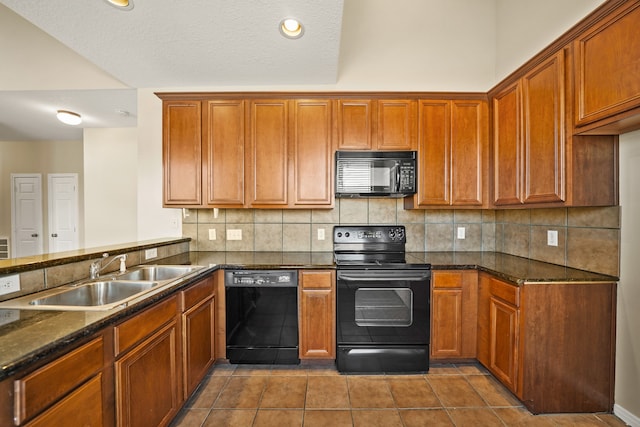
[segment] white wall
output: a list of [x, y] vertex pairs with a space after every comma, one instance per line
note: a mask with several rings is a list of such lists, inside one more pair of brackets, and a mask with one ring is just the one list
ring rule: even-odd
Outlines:
[[496, 42], [496, 82], [501, 80], [560, 36], [604, 2], [603, 0], [496, 0], [497, 37]]
[[411, 91], [486, 91], [495, 82], [495, 0], [461, 0], [453, 1], [431, 0], [345, 0], [344, 9], [338, 81], [336, 88], [342, 90]]
[[138, 147], [137, 138], [138, 133], [136, 128], [119, 128], [115, 129], [84, 129], [84, 176], [85, 224], [85, 239], [83, 247], [87, 248], [119, 243], [132, 242], [137, 240], [137, 199], [138, 195], [137, 180]]
[[[11, 196], [10, 173], [38, 173], [42, 175], [43, 231], [43, 235], [48, 236], [48, 199], [47, 174], [56, 173], [77, 173], [79, 182], [79, 197], [80, 215], [82, 215], [83, 203], [82, 187], [83, 183], [83, 166], [82, 141], [0, 141], [0, 236], [11, 236]], [[48, 252], [48, 239], [44, 239], [43, 244], [44, 253]], [[83, 227], [83, 219], [79, 218], [80, 231]]]
[[621, 271], [618, 289], [617, 341], [616, 358], [616, 388], [615, 392], [616, 414], [624, 418], [631, 425], [640, 426], [640, 310], [640, 263], [638, 262], [640, 253], [640, 191], [638, 187], [640, 180], [640, 131], [620, 136], [620, 178], [621, 230]]

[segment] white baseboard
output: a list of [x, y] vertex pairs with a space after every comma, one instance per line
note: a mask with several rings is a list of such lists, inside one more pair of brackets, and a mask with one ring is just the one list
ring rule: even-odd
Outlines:
[[622, 420], [627, 424], [632, 427], [640, 427], [640, 417], [637, 416], [631, 413], [619, 405], [615, 404], [613, 410], [615, 415]]

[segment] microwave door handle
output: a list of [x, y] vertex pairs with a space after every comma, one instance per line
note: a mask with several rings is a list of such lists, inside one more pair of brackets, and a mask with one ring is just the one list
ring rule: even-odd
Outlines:
[[396, 176], [395, 182], [395, 190], [394, 192], [398, 193], [400, 190], [400, 186], [401, 176], [400, 169], [397, 165], [393, 168], [396, 169], [395, 178]]

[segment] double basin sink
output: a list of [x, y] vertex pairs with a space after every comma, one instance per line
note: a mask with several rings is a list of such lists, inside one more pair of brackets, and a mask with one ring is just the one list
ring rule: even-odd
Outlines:
[[41, 310], [45, 309], [62, 310], [108, 310], [136, 299], [147, 293], [196, 274], [204, 266], [182, 265], [143, 265], [119, 274], [109, 274], [104, 277], [67, 285], [8, 301], [1, 306], [11, 305], [15, 308]]

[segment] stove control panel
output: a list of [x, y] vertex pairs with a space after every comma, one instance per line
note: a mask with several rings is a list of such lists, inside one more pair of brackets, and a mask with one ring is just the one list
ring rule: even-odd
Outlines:
[[334, 227], [334, 243], [406, 243], [406, 231], [405, 226], [397, 225], [395, 226], [338, 226]]

